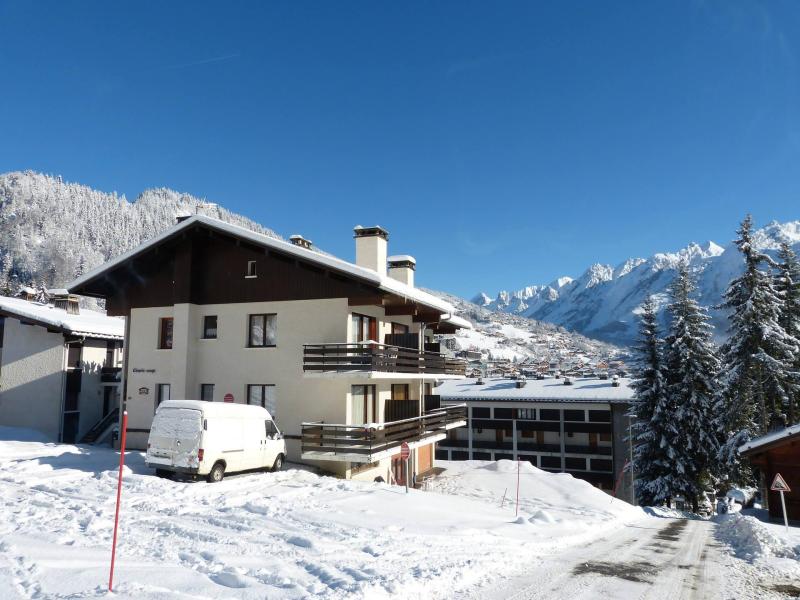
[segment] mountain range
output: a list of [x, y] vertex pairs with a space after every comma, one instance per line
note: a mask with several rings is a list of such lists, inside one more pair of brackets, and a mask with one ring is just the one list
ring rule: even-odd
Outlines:
[[[653, 295], [659, 308], [662, 325], [666, 324], [665, 306], [668, 302], [667, 289], [680, 263], [685, 262], [697, 278], [697, 300], [709, 309], [717, 338], [724, 338], [727, 327], [724, 311], [716, 309], [729, 282], [743, 270], [742, 257], [733, 243], [722, 246], [710, 241], [704, 244], [692, 243], [677, 252], [659, 253], [647, 258], [631, 258], [616, 266], [594, 263], [578, 278], [562, 277], [546, 285], [533, 285], [514, 291], [501, 291], [493, 299], [484, 292], [478, 293], [471, 301], [489, 310], [507, 312], [559, 325], [571, 331], [619, 345], [630, 345], [635, 338], [640, 306], [647, 295]], [[800, 220], [784, 223], [773, 222], [755, 232], [754, 243], [757, 248], [774, 257], [781, 242], [788, 242], [800, 253]]]

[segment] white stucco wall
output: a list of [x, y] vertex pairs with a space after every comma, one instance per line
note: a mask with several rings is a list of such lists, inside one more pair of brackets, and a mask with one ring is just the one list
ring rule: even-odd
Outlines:
[[64, 339], [62, 333], [52, 333], [37, 325], [24, 325], [14, 318], [6, 318], [2, 357], [0, 368], [0, 425], [30, 428], [41, 432], [53, 440], [58, 440], [61, 422], [61, 407], [63, 394]]

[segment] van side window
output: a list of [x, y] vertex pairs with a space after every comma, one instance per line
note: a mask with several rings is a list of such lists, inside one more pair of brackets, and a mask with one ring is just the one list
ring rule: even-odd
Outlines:
[[274, 439], [277, 433], [277, 428], [272, 420], [265, 420], [265, 425], [266, 435], [267, 439]]

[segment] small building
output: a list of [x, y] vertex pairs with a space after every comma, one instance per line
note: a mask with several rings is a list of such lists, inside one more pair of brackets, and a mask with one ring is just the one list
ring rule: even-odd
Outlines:
[[116, 419], [122, 360], [122, 343], [124, 335], [124, 321], [95, 311], [80, 309], [77, 297], [64, 292], [51, 295], [51, 303], [42, 303], [26, 298], [0, 297], [0, 425], [38, 430], [54, 441], [69, 443], [99, 441], [104, 434], [108, 434]]
[[792, 491], [784, 494], [787, 516], [790, 521], [800, 523], [800, 423], [768, 434], [750, 441], [739, 448], [739, 453], [746, 458], [762, 474], [762, 483], [766, 490], [762, 490], [762, 497], [768, 497], [769, 516], [771, 520], [782, 521], [783, 516], [779, 492], [768, 491], [777, 473], [781, 475]]
[[524, 460], [541, 469], [553, 472], [567, 472], [610, 493], [619, 480], [618, 497], [632, 501], [631, 476], [620, 477], [630, 454], [628, 440], [630, 420], [627, 415], [634, 393], [629, 380], [608, 381], [595, 378], [576, 378], [567, 386], [564, 379], [549, 378], [537, 380], [488, 378], [479, 383], [476, 379], [443, 382], [435, 391], [442, 405], [467, 404], [467, 427], [450, 431], [447, 439], [438, 443], [436, 457], [446, 460]]

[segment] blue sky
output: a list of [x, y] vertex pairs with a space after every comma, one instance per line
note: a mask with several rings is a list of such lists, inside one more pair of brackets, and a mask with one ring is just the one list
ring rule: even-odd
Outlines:
[[0, 171], [34, 169], [133, 198], [144, 188], [164, 186], [206, 197], [287, 235], [300, 233], [343, 258], [353, 258], [352, 226], [380, 224], [390, 230], [390, 251], [417, 256], [419, 283], [463, 295], [548, 282], [563, 274], [577, 276], [593, 261], [613, 263], [710, 239], [727, 244], [745, 211], [758, 221], [800, 219], [800, 94], [798, 90], [800, 3], [777, 0], [773, 2], [424, 2], [118, 3], [0, 2]]

